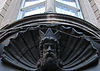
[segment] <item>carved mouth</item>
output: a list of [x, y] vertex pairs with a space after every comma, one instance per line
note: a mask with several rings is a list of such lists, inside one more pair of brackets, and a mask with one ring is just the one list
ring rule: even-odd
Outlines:
[[50, 57], [51, 58], [55, 58], [56, 57], [54, 53], [52, 52], [47, 52], [45, 57], [46, 59]]

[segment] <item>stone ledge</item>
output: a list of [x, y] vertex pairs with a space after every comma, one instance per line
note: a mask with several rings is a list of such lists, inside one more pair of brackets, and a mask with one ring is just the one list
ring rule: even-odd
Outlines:
[[11, 1], [12, 0], [7, 0], [6, 3], [7, 4], [9, 5]]
[[97, 19], [100, 18], [100, 11], [98, 9], [95, 13]]
[[9, 5], [5, 3], [4, 7], [3, 8], [7, 10], [9, 6]]
[[91, 4], [92, 7], [95, 3], [94, 0], [91, 0], [90, 4]]
[[3, 8], [0, 13], [4, 18], [4, 16], [7, 10]]
[[94, 7], [92, 7], [94, 12], [98, 9], [96, 5], [96, 4], [92, 6]]
[[0, 25], [1, 23], [3, 19], [3, 18], [0, 14]]

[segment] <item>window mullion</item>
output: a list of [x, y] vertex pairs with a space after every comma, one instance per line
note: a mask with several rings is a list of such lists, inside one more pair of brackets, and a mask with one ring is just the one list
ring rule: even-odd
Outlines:
[[25, 4], [25, 0], [22, 0], [22, 2], [21, 6], [19, 10], [19, 13], [17, 19], [19, 19], [23, 17], [24, 15], [24, 14], [21, 10], [24, 6]]
[[45, 12], [49, 12], [47, 13], [52, 12], [54, 12], [52, 13], [56, 12], [56, 5], [55, 0], [46, 0], [45, 7]]
[[[57, 9], [58, 14], [59, 13], [63, 13], [66, 14], [64, 13], [75, 16], [82, 18], [82, 16], [80, 8], [78, 1], [78, 0], [73, 1], [75, 0], [70, 1], [66, 1], [56, 0], [40, 0], [38, 1], [34, 0], [36, 1], [32, 0], [22, 0], [25, 2], [25, 6], [23, 2], [23, 5], [24, 7], [20, 9], [20, 15], [23, 16], [23, 15], [26, 16], [33, 14], [43, 13], [44, 12], [44, 8], [46, 13], [55, 13]], [[45, 8], [44, 7], [45, 5]]]
[[[78, 16], [81, 18], [83, 18], [81, 10], [80, 11], [79, 13], [78, 11]], [[75, 0], [77, 6], [80, 10], [79, 1], [78, 0]]]

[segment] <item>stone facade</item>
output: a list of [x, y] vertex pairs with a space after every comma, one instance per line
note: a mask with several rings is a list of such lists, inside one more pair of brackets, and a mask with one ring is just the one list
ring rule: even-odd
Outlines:
[[98, 21], [100, 25], [100, 0], [89, 0], [90, 3], [92, 8], [97, 20], [98, 20]]
[[4, 19], [5, 15], [7, 12], [7, 10], [12, 0], [0, 0], [0, 25], [3, 19]]
[[[17, 17], [18, 17], [18, 13], [21, 6], [22, 0], [0, 0], [0, 28], [4, 27], [6, 24], [9, 24], [15, 21], [16, 21]], [[100, 7], [99, 3], [100, 5], [100, 0], [83, 0], [79, 0], [80, 4], [80, 6], [82, 9], [83, 15], [85, 20], [91, 23], [93, 23], [93, 25], [98, 26], [96, 27], [100, 28], [99, 26], [100, 22]], [[89, 1], [87, 2], [90, 3], [91, 6], [89, 7], [88, 8], [89, 5], [84, 3], [88, 3], [85, 1]], [[90, 10], [92, 12], [90, 15]], [[91, 7], [91, 9], [89, 8]], [[87, 8], [87, 12], [86, 10]]]

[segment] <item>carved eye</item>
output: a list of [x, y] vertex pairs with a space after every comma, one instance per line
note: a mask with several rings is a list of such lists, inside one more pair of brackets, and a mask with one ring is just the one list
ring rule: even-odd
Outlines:
[[50, 45], [52, 50], [53, 49], [55, 48], [55, 45]]
[[48, 45], [46, 44], [44, 44], [43, 47], [43, 49], [48, 49]]
[[45, 49], [48, 49], [49, 46], [47, 45], [45, 45]]

